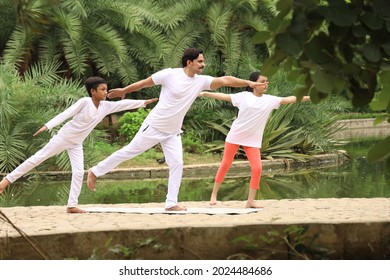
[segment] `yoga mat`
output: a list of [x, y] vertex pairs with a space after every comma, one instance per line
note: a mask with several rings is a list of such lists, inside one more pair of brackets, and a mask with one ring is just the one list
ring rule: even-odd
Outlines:
[[256, 209], [254, 208], [187, 208], [187, 211], [167, 211], [163, 208], [133, 208], [99, 207], [93, 207], [91, 208], [82, 208], [86, 211], [92, 213], [119, 213], [142, 214], [200, 214], [207, 214], [211, 215], [226, 214], [230, 215], [245, 214], [256, 212], [262, 210], [261, 208]]

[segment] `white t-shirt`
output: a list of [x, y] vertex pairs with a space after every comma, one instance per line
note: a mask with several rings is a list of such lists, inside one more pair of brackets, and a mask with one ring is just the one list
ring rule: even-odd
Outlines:
[[168, 134], [176, 134], [181, 132], [182, 123], [187, 112], [192, 104], [198, 96], [201, 91], [206, 90], [210, 90], [210, 87], [213, 77], [205, 75], [195, 75], [193, 78], [186, 75], [183, 68], [168, 68], [155, 73], [151, 76], [155, 84], [162, 86], [161, 91], [157, 105], [153, 108], [145, 120], [146, 123], [155, 129]]
[[263, 133], [267, 120], [272, 111], [273, 110], [279, 108], [282, 97], [280, 97], [264, 94], [260, 97], [256, 96], [251, 92], [244, 91], [236, 94], [231, 94], [232, 104], [239, 109], [238, 115], [232, 124], [231, 128], [226, 138], [226, 142], [227, 142], [244, 146], [261, 148]]
[[85, 97], [80, 99], [74, 104], [64, 111], [46, 123], [46, 126], [49, 130], [73, 116], [73, 119], [68, 122], [59, 130], [57, 134], [70, 141], [77, 144], [82, 143], [89, 134], [102, 119], [109, 114], [125, 110], [128, 110], [146, 106], [144, 104], [145, 100], [126, 100], [128, 99], [117, 101], [101, 101], [97, 109], [94, 104], [91, 97]]

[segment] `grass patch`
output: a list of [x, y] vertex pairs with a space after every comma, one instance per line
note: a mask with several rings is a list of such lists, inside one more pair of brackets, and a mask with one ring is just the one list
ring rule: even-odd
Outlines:
[[[159, 146], [148, 150], [134, 158], [126, 161], [120, 164], [117, 168], [127, 168], [150, 167], [157, 167], [166, 166], [166, 164], [159, 164], [157, 161], [165, 157], [164, 156]], [[197, 154], [184, 152], [183, 157], [185, 165], [201, 164], [214, 163], [218, 163], [222, 160], [222, 155], [218, 154], [209, 153], [205, 153]], [[103, 160], [110, 155], [123, 147], [117, 144], [113, 144], [113, 145], [101, 142], [97, 142], [94, 146], [94, 159], [96, 163]]]

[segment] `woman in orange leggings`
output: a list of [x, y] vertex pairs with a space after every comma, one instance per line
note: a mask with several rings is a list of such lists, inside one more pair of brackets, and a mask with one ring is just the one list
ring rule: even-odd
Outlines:
[[[220, 187], [229, 169], [240, 146], [243, 147], [250, 164], [251, 170], [251, 177], [248, 198], [246, 204], [246, 208], [262, 208], [255, 201], [256, 193], [259, 187], [262, 170], [261, 159], [261, 146], [264, 129], [268, 118], [272, 111], [278, 108], [282, 104], [296, 103], [298, 99], [294, 96], [280, 97], [269, 95], [265, 93], [268, 87], [268, 78], [260, 75], [260, 72], [255, 72], [250, 75], [249, 80], [261, 83], [263, 85], [253, 88], [247, 88], [245, 91], [234, 94], [230, 94], [206, 92], [202, 92], [200, 96], [204, 96], [216, 99], [230, 102], [239, 109], [237, 118], [233, 122], [230, 130], [226, 138], [223, 159], [216, 175], [213, 189], [210, 200], [211, 205], [217, 205], [217, 195]], [[301, 101], [310, 101], [310, 96], [304, 96]]]

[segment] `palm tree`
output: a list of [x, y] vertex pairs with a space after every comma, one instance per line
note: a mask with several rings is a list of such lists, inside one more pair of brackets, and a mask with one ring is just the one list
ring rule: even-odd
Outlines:
[[161, 27], [159, 11], [152, 5], [152, 1], [132, 1], [82, 0], [78, 1], [68, 0], [15, 0], [11, 2], [7, 0], [0, 0], [1, 18], [7, 18], [9, 22], [6, 29], [0, 34], [6, 43], [0, 51], [5, 62], [16, 65], [22, 75], [32, 65], [38, 61], [59, 63], [63, 72], [63, 76], [79, 78], [89, 75], [100, 75], [117, 77], [126, 84], [139, 78], [138, 67], [143, 69], [145, 60], [149, 65], [161, 59], [164, 48], [164, 43], [160, 31]]
[[259, 67], [259, 63], [264, 55], [262, 48], [251, 43], [251, 39], [255, 34], [255, 30], [260, 30], [264, 28], [265, 22], [272, 15], [272, 10], [265, 8], [265, 1], [255, 0], [243, 0], [239, 1], [235, 0], [200, 0], [189, 0], [183, 1], [166, 0], [157, 2], [169, 17], [169, 19], [164, 21], [166, 28], [166, 37], [170, 43], [164, 61], [164, 67], [177, 67], [180, 63], [180, 59], [181, 55], [186, 48], [194, 46], [201, 48], [205, 51], [207, 68], [206, 69], [207, 73], [218, 76], [226, 74], [247, 76], [250, 72]]

